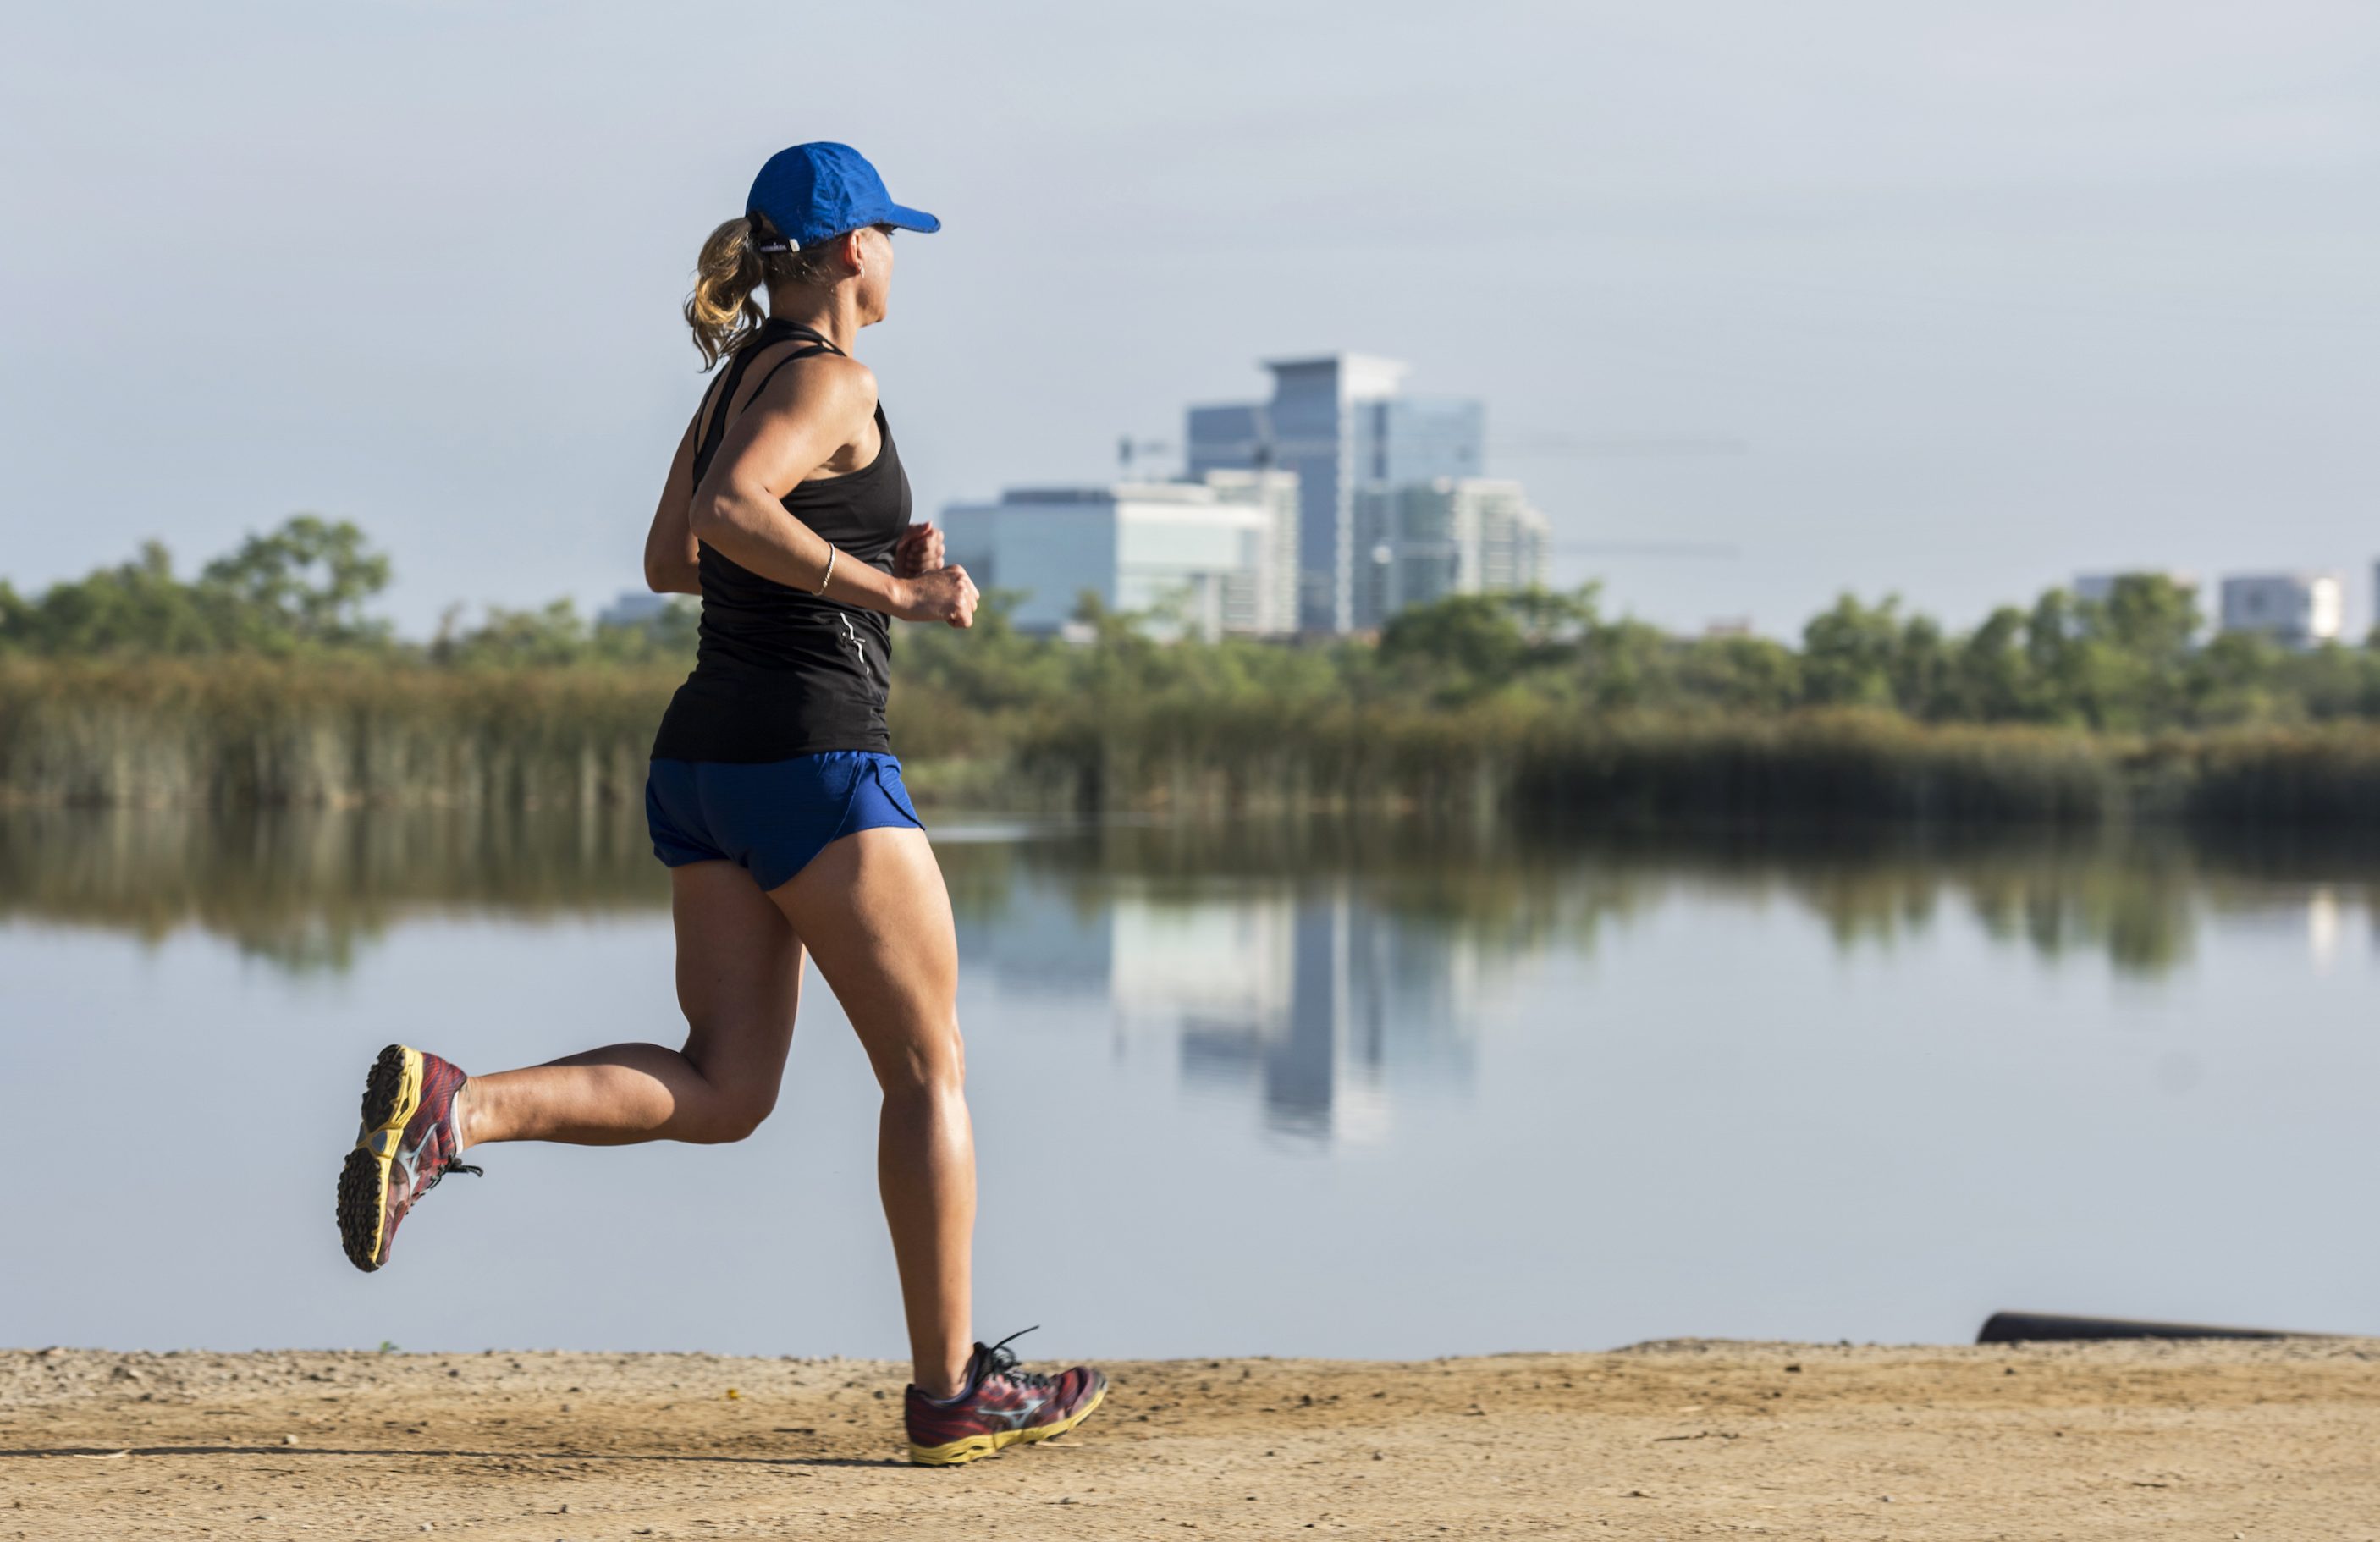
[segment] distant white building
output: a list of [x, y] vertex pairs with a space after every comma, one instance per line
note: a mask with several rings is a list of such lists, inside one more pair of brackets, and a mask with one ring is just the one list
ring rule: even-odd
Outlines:
[[2343, 625], [2343, 582], [2337, 575], [2300, 571], [2282, 574], [2232, 576], [2222, 579], [2220, 589], [2220, 619], [2223, 631], [2263, 635], [2290, 648], [2306, 648], [2339, 638]]
[[1008, 589], [1024, 594], [1012, 618], [1020, 630], [1053, 634], [1067, 625], [1087, 591], [1109, 610], [1156, 613], [1155, 632], [1200, 637], [1282, 636], [1296, 629], [1298, 483], [1292, 472], [1211, 469], [1200, 480], [1008, 490], [997, 503], [950, 505], [942, 514], [948, 560], [966, 567], [981, 589]]
[[1451, 594], [1505, 592], [1546, 585], [1549, 567], [1549, 528], [1546, 517], [1530, 504], [1520, 482], [1498, 480], [1441, 478], [1427, 481], [1367, 488], [1357, 495], [1355, 516], [1359, 563], [1354, 593], [1354, 623], [1359, 628], [1376, 628], [1408, 606], [1427, 603]]

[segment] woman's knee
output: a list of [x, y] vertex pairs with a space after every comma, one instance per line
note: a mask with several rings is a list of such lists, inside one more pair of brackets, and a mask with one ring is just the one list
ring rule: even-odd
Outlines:
[[953, 1096], [965, 1090], [965, 1046], [953, 1014], [946, 1023], [909, 1036], [891, 1052], [876, 1056], [879, 1083], [888, 1098]]
[[698, 1144], [723, 1144], [744, 1140], [757, 1131], [773, 1111], [776, 1099], [776, 1088], [721, 1088], [714, 1086], [712, 1095], [687, 1138]]
[[686, 1140], [705, 1144], [733, 1143], [749, 1137], [772, 1112], [777, 1100], [783, 1062], [782, 1056], [765, 1057], [706, 1044], [698, 1034], [684, 1052], [704, 1085], [698, 1106], [686, 1111]]

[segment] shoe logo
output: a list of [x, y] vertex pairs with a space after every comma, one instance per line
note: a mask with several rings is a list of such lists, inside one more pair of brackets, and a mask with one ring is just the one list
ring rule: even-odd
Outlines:
[[1028, 1395], [1026, 1402], [1014, 1409], [986, 1408], [980, 1411], [984, 1418], [1002, 1421], [1010, 1428], [1022, 1427], [1048, 1401], [1047, 1394], [1036, 1393]]
[[433, 1124], [415, 1145], [409, 1147], [399, 1146], [394, 1159], [406, 1173], [406, 1191], [409, 1193], [419, 1181], [420, 1160], [425, 1148], [429, 1147], [437, 1130]]

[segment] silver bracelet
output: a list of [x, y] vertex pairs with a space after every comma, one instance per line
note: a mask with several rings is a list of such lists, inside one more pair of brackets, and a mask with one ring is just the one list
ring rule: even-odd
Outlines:
[[830, 543], [830, 554], [819, 585], [813, 592], [818, 596], [824, 597], [840, 551]]

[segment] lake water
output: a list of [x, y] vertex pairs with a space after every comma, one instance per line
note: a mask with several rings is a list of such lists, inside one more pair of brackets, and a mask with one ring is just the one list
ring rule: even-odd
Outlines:
[[[1679, 1335], [1961, 1342], [2000, 1307], [2380, 1332], [2380, 1231], [2368, 1223], [2380, 1087], [2380, 855], [2125, 836], [1954, 838], [1902, 831], [1553, 838], [1389, 824], [1047, 826], [949, 820], [935, 833], [957, 908], [981, 1177], [979, 1331], [1049, 1325], [1020, 1348], [1049, 1354], [1396, 1355], [1604, 1346]], [[900, 1316], [872, 1181], [874, 1089], [844, 1020], [813, 974], [779, 1112], [753, 1140], [725, 1148], [487, 1147], [409, 1219], [390, 1269], [359, 1276], [339, 1253], [331, 1201], [365, 1065], [393, 1038], [491, 1070], [627, 1038], [677, 1039], [665, 881], [632, 822], [603, 819], [119, 815], [0, 817], [0, 1343], [144, 1346], [560, 1347], [901, 1356]]]

